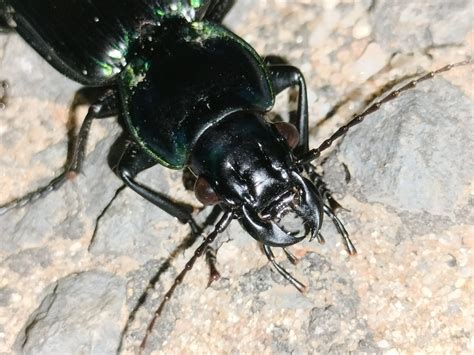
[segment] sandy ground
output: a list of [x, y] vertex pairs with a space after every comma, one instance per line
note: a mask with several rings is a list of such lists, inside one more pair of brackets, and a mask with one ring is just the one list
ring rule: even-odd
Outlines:
[[[369, 352], [392, 353], [436, 352], [473, 353], [472, 267], [474, 171], [472, 153], [473, 66], [465, 66], [424, 84], [364, 123], [331, 152], [324, 168], [326, 180], [340, 203], [348, 210], [340, 212], [359, 253], [349, 258], [334, 227], [327, 220], [323, 228], [326, 244], [303, 242], [292, 249], [301, 262], [292, 267], [279, 252], [278, 260], [308, 286], [308, 292], [302, 295], [275, 273], [257, 245], [235, 221], [224, 235], [217, 259], [222, 278], [207, 289], [207, 265], [201, 260], [178, 289], [150, 336], [146, 352], [167, 353], [252, 353]], [[77, 179], [38, 202], [0, 216], [0, 353], [115, 353], [136, 353], [146, 325], [162, 296], [193, 251], [176, 252], [190, 230], [128, 190], [121, 191], [108, 209], [104, 210], [122, 184], [106, 165], [107, 152], [121, 128], [112, 119], [94, 122], [84, 172]], [[365, 102], [393, 80], [462, 60], [473, 53], [473, 1], [421, 1], [266, 0], [256, 3], [244, 0], [233, 10], [226, 23], [262, 54], [280, 54], [302, 70], [307, 80], [310, 109], [311, 147], [316, 145], [365, 106]], [[67, 148], [68, 109], [78, 85], [58, 74], [16, 35], [0, 35], [0, 78], [9, 82], [7, 107], [0, 112], [0, 204], [46, 183], [63, 166]], [[157, 167], [145, 172], [141, 179], [178, 199], [199, 206], [192, 193], [184, 189], [180, 173]], [[160, 270], [159, 282], [131, 321], [127, 320], [148, 282]], [[377, 126], [376, 119], [404, 123], [396, 126]], [[102, 215], [94, 243], [90, 244], [97, 217]], [[287, 107], [285, 97], [276, 104], [283, 116]], [[342, 163], [347, 166], [353, 178], [346, 184]], [[330, 119], [324, 120], [333, 107], [339, 108]], [[81, 107], [78, 118], [87, 112]]]

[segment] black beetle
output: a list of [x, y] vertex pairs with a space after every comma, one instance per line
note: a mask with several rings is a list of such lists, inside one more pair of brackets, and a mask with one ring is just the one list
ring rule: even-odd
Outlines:
[[[452, 67], [448, 66], [412, 82], [373, 105], [314, 150], [308, 148], [308, 110], [304, 78], [298, 69], [288, 65], [274, 64], [262, 60], [248, 44], [219, 24], [232, 5], [232, 1], [93, 1], [64, 3], [54, 1], [10, 0], [0, 2], [2, 16], [7, 24], [13, 27], [53, 66], [63, 74], [87, 86], [104, 87], [104, 95], [90, 107], [75, 144], [75, 153], [66, 171], [45, 187], [1, 207], [5, 211], [31, 201], [58, 187], [80, 171], [91, 119], [120, 115], [127, 136], [118, 160], [111, 161], [111, 167], [126, 184], [143, 197], [184, 223], [189, 223], [195, 233], [201, 232], [187, 208], [135, 181], [135, 175], [157, 163], [173, 169], [188, 167], [197, 177], [195, 188], [196, 197], [205, 205], [219, 205], [224, 214], [165, 296], [166, 301], [196, 260], [232, 219], [237, 219], [249, 234], [263, 245], [265, 254], [279, 272], [301, 291], [305, 287], [275, 262], [271, 247], [285, 247], [299, 242], [307, 235], [322, 241], [319, 231], [324, 213], [332, 219], [343, 238], [350, 254], [356, 252], [342, 224], [334, 213], [335, 202], [310, 163], [336, 139], [385, 102], [418, 83]], [[266, 121], [264, 116], [273, 106], [275, 95], [290, 87], [297, 87], [299, 92], [297, 121], [295, 126], [283, 122], [272, 124]], [[284, 217], [291, 213], [300, 219], [304, 227], [299, 235], [285, 229]], [[62, 14], [47, 22], [43, 21], [52, 13]], [[161, 312], [164, 301], [156, 313]]]
[[[237, 219], [249, 234], [264, 245], [264, 251], [280, 272], [300, 290], [304, 287], [274, 262], [270, 246], [284, 247], [297, 243], [309, 233], [313, 239], [317, 235], [322, 222], [323, 210], [335, 220], [350, 253], [356, 252], [342, 225], [329, 207], [325, 207], [321, 196], [328, 193], [310, 164], [297, 159], [308, 153], [308, 112], [305, 83], [301, 73], [295, 66], [266, 64], [247, 43], [218, 24], [232, 5], [232, 1], [169, 1], [115, 2], [111, 13], [112, 2], [95, 2], [58, 4], [54, 1], [10, 1], [4, 5], [3, 16], [57, 70], [84, 85], [105, 87], [103, 96], [91, 106], [78, 135], [72, 159], [66, 171], [45, 187], [3, 206], [4, 211], [31, 201], [56, 188], [80, 171], [90, 125], [93, 119], [120, 114], [127, 136], [118, 157], [110, 166], [126, 184], [143, 197], [184, 223], [189, 223], [195, 233], [200, 233], [189, 210], [134, 180], [138, 173], [158, 163], [173, 169], [190, 168], [197, 178], [195, 186], [196, 197], [205, 205], [219, 204], [224, 212], [218, 230], [222, 230], [233, 218]], [[282, 122], [270, 125], [263, 115], [272, 108], [276, 94], [289, 87], [299, 87], [297, 126]], [[301, 219], [305, 227], [304, 233], [297, 236], [278, 224], [282, 216], [291, 211]], [[47, 23], [41, 20], [54, 11], [62, 15]], [[312, 175], [312, 181], [302, 175], [303, 170]]]

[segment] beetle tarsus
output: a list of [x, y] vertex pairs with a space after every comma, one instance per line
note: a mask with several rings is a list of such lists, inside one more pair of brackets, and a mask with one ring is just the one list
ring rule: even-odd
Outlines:
[[57, 189], [67, 180], [66, 175], [66, 171], [60, 175], [52, 180], [45, 186], [39, 188], [27, 194], [20, 198], [11, 201], [1, 206], [0, 207], [0, 215], [2, 215], [13, 209], [18, 208], [24, 207], [26, 205], [38, 200], [46, 195], [50, 192]]
[[94, 245], [99, 227], [99, 225], [100, 221], [112, 204], [113, 202], [121, 192], [125, 189], [126, 185], [121, 185], [116, 191], [114, 195], [100, 213], [96, 218], [93, 233], [88, 246], [88, 251], [91, 251], [92, 246]]
[[22, 207], [46, 196], [48, 193], [61, 187], [63, 183], [76, 177], [81, 170], [82, 164], [85, 158], [85, 153], [87, 144], [87, 140], [91, 125], [93, 119], [101, 117], [101, 111], [102, 103], [107, 101], [111, 96], [111, 92], [106, 92], [101, 99], [97, 103], [90, 106], [87, 114], [82, 124], [79, 132], [74, 142], [73, 149], [70, 160], [65, 169], [60, 175], [51, 180], [48, 184], [37, 189], [21, 197], [0, 206], [0, 215], [1, 215], [13, 209]]

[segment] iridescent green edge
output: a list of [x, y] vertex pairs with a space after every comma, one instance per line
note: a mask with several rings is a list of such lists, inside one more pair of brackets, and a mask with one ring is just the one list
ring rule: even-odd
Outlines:
[[[128, 53], [130, 46], [137, 37], [138, 33], [131, 33], [122, 28], [124, 33], [122, 41], [116, 44], [108, 50], [108, 54], [109, 60], [106, 61], [100, 60], [95, 61], [98, 66], [102, 68], [103, 76], [109, 79], [116, 75], [123, 69], [126, 64], [125, 59]], [[167, 18], [182, 17], [191, 22], [194, 18], [194, 12], [205, 5], [205, 0], [184, 0], [182, 1], [170, 1], [166, 4], [156, 6], [151, 12], [153, 15], [155, 23], [158, 24]]]

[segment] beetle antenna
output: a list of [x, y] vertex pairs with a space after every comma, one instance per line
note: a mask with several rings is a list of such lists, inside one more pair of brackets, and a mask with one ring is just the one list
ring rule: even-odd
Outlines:
[[152, 320], [149, 323], [147, 327], [146, 333], [140, 345], [140, 351], [144, 351], [148, 337], [151, 333], [156, 321], [161, 314], [165, 306], [172, 296], [177, 286], [182, 282], [188, 271], [192, 269], [196, 261], [204, 252], [209, 245], [214, 241], [218, 234], [224, 231], [228, 226], [234, 216], [232, 212], [226, 212], [216, 225], [213, 231], [206, 237], [204, 241], [195, 251], [193, 255], [186, 264], [184, 268], [175, 279], [172, 285], [166, 293], [162, 301], [154, 313]]
[[316, 149], [312, 149], [303, 155], [296, 163], [297, 166], [302, 166], [320, 157], [322, 151], [323, 151], [330, 147], [335, 140], [346, 134], [349, 129], [363, 121], [365, 117], [379, 110], [382, 105], [398, 97], [403, 92], [414, 88], [420, 82], [432, 79], [435, 76], [441, 73], [446, 72], [456, 67], [471, 64], [471, 57], [463, 61], [447, 65], [436, 70], [427, 73], [417, 79], [410, 82], [398, 89], [392, 91], [385, 97], [369, 106], [366, 110], [356, 116], [345, 125], [339, 128], [332, 136], [327, 139]]

